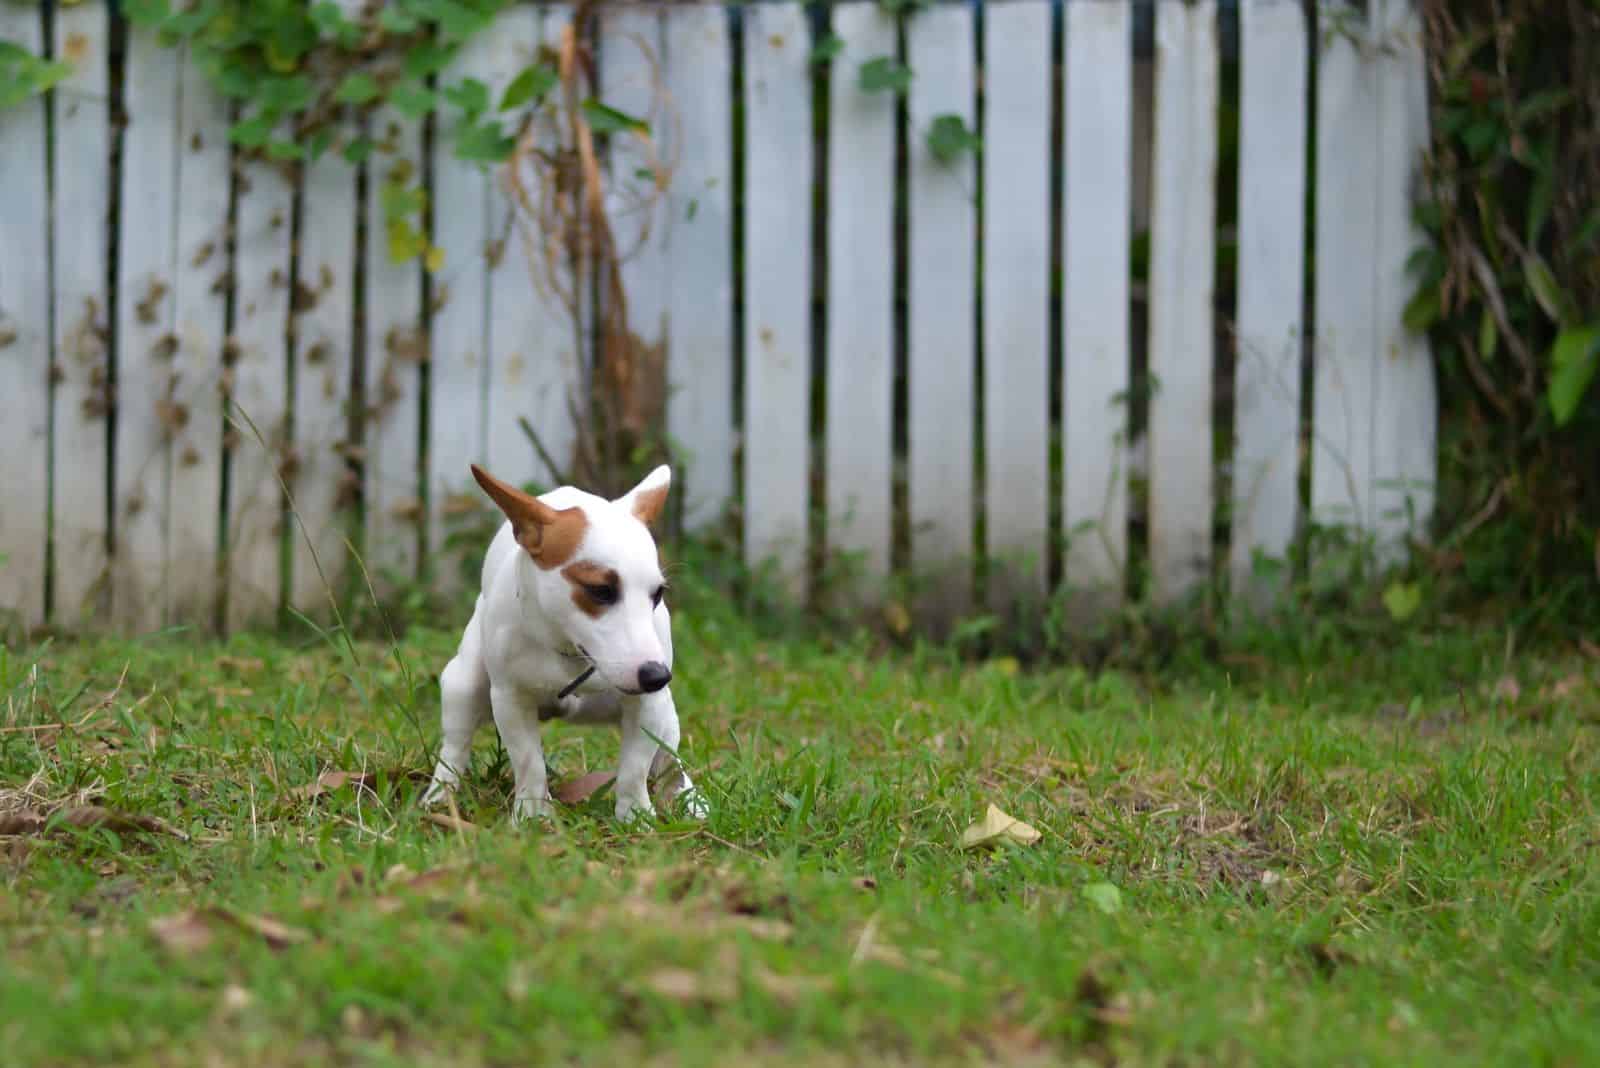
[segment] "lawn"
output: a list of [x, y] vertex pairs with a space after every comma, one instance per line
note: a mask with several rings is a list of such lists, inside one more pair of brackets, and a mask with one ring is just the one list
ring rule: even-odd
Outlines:
[[[883, 650], [871, 639], [770, 638], [732, 617], [679, 615], [676, 691], [688, 759], [714, 807], [703, 827], [665, 813], [653, 829], [618, 829], [605, 790], [563, 809], [556, 828], [514, 828], [508, 819], [509, 772], [489, 730], [456, 814], [430, 820], [415, 804], [437, 729], [437, 677], [455, 635], [414, 628], [396, 642], [283, 637], [66, 641], [0, 651], [0, 828], [0, 936], [0, 1058], [9, 1064], [584, 1063], [1600, 1063], [1600, 660], [1576, 647], [1512, 652], [1502, 634], [1384, 630], [1370, 636], [1268, 641], [1218, 660], [1123, 672], [958, 659], [943, 649]], [[551, 726], [546, 747], [557, 778], [570, 780], [613, 759], [615, 734]], [[993, 805], [1038, 829], [1038, 841], [962, 849], [962, 833]], [[75, 826], [89, 805], [120, 814], [109, 825]]]

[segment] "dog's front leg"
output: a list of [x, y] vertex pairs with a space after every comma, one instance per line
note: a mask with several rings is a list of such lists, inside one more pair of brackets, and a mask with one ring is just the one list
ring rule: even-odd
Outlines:
[[615, 817], [622, 822], [655, 815], [649, 795], [648, 784], [652, 763], [658, 749], [658, 740], [675, 750], [678, 743], [679, 727], [669, 688], [665, 688], [656, 692], [622, 698], [621, 749], [615, 786], [616, 796]]
[[662, 798], [667, 804], [682, 794], [689, 815], [702, 819], [706, 813], [705, 804], [676, 755], [680, 744], [680, 726], [669, 687], [655, 693], [624, 698], [622, 712], [622, 747], [616, 783], [616, 816], [621, 821], [654, 813], [647, 788], [651, 779], [660, 779], [662, 786]]
[[519, 823], [531, 818], [546, 819], [550, 818], [552, 801], [548, 788], [547, 776], [536, 706], [526, 701], [511, 688], [494, 687], [490, 696], [493, 714], [497, 728], [510, 760], [514, 781], [513, 819]]

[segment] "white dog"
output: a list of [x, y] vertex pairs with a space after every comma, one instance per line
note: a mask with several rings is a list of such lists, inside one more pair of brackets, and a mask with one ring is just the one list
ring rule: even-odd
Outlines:
[[613, 502], [568, 486], [534, 498], [472, 466], [474, 477], [507, 518], [486, 553], [480, 594], [455, 656], [442, 673], [442, 739], [440, 759], [423, 804], [435, 803], [456, 786], [467, 765], [474, 732], [491, 714], [510, 758], [514, 779], [514, 819], [548, 816], [551, 804], [539, 722], [556, 717], [575, 723], [621, 725], [621, 753], [615, 783], [617, 819], [653, 816], [648, 780], [660, 777], [664, 801], [682, 795], [689, 813], [703, 818], [705, 805], [676, 756], [681, 732], [669, 685], [673, 654], [664, 582], [655, 541], [647, 526], [660, 514], [670, 485], [670, 469], [661, 465], [624, 497]]

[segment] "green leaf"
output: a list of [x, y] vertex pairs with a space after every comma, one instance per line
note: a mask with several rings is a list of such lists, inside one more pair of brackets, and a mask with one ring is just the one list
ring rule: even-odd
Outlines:
[[369, 103], [382, 95], [382, 90], [375, 78], [364, 72], [357, 71], [347, 76], [340, 84], [334, 94], [334, 99], [340, 103], [360, 106]]
[[934, 118], [926, 134], [927, 145], [934, 158], [942, 165], [951, 166], [967, 153], [977, 154], [981, 148], [981, 138], [967, 127], [963, 119], [956, 114], [944, 114]]
[[1088, 903], [1106, 915], [1114, 915], [1120, 911], [1122, 906], [1122, 896], [1119, 888], [1114, 884], [1107, 882], [1100, 882], [1083, 886], [1082, 895]]
[[1570, 325], [1576, 317], [1575, 307], [1569, 295], [1562, 289], [1548, 265], [1538, 254], [1529, 252], [1523, 259], [1525, 281], [1539, 304], [1551, 320], [1559, 324]]
[[420, 118], [432, 111], [438, 98], [434, 92], [415, 82], [405, 82], [390, 92], [389, 103], [399, 112], [409, 118]]
[[311, 134], [306, 143], [306, 157], [313, 161], [320, 158], [332, 143], [334, 136], [333, 132], [330, 128], [324, 127]]
[[296, 160], [304, 158], [305, 149], [297, 143], [283, 140], [272, 140], [266, 144], [266, 153], [269, 158], [276, 160]]
[[904, 93], [910, 86], [913, 75], [910, 69], [891, 56], [879, 56], [862, 63], [859, 69], [858, 79], [860, 88], [867, 92], [891, 91], [897, 93]]
[[819, 65], [830, 62], [841, 54], [844, 48], [844, 40], [837, 35], [829, 33], [818, 41], [811, 52], [810, 59], [811, 64]]
[[1425, 333], [1438, 321], [1441, 311], [1440, 294], [1437, 286], [1430, 286], [1417, 292], [1407, 304], [1403, 312], [1403, 322], [1407, 329], [1418, 334]]
[[455, 56], [457, 49], [454, 45], [448, 45], [424, 42], [408, 50], [403, 63], [405, 73], [409, 77], [420, 80], [443, 70]]
[[360, 164], [370, 157], [375, 147], [373, 140], [366, 137], [359, 137], [344, 146], [342, 153], [343, 158], [352, 164]]
[[487, 27], [494, 11], [480, 11], [453, 0], [433, 0], [427, 6], [429, 14], [436, 20], [441, 37], [447, 41], [460, 43]]
[[490, 93], [486, 84], [474, 78], [467, 78], [457, 85], [445, 88], [442, 93], [446, 100], [462, 110], [470, 118], [475, 118], [487, 110], [490, 104]]
[[538, 103], [558, 84], [559, 77], [555, 69], [546, 63], [537, 63], [527, 67], [508, 85], [501, 99], [500, 110], [505, 111], [516, 109], [530, 103]]
[[385, 32], [397, 34], [409, 34], [418, 28], [419, 22], [415, 15], [394, 4], [390, 3], [385, 5], [379, 13], [378, 24]]
[[1422, 598], [1422, 591], [1419, 584], [1394, 582], [1387, 587], [1382, 596], [1383, 604], [1393, 620], [1398, 623], [1404, 623], [1414, 615], [1421, 606]]
[[320, 33], [326, 36], [338, 37], [348, 23], [339, 5], [329, 0], [321, 0], [312, 6], [309, 13], [312, 22]]
[[1563, 330], [1557, 337], [1550, 354], [1551, 371], [1548, 389], [1548, 402], [1557, 426], [1566, 426], [1574, 417], [1600, 366], [1600, 322], [1582, 327]]
[[504, 134], [498, 123], [492, 120], [485, 120], [481, 122], [464, 124], [458, 131], [455, 152], [456, 158], [473, 162], [500, 162], [510, 157], [515, 147], [514, 139]]
[[315, 97], [316, 90], [310, 79], [302, 74], [285, 77], [269, 77], [262, 84], [257, 95], [258, 102], [265, 108], [284, 113], [299, 111], [310, 105]]
[[581, 110], [593, 133], [604, 135], [619, 132], [630, 131], [648, 135], [650, 129], [649, 124], [643, 120], [611, 107], [593, 98], [582, 101]]
[[1477, 344], [1479, 353], [1485, 361], [1492, 361], [1497, 351], [1498, 345], [1498, 326], [1490, 308], [1485, 306], [1480, 321]]
[[228, 133], [233, 142], [247, 148], [260, 148], [266, 144], [276, 124], [275, 119], [269, 114], [260, 114], [234, 124]]

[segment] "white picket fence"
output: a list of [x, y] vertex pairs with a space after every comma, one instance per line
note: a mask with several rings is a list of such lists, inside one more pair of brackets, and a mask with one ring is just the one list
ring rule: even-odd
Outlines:
[[[825, 509], [828, 548], [860, 553], [870, 577], [890, 570], [897, 468], [902, 465], [914, 571], [964, 568], [973, 560], [977, 509], [1005, 592], [1043, 591], [1052, 569], [1051, 492], [1059, 492], [1067, 584], [1117, 593], [1129, 560], [1132, 226], [1137, 162], [1149, 158], [1148, 366], [1155, 380], [1145, 441], [1151, 595], [1171, 601], [1210, 575], [1218, 477], [1213, 465], [1215, 203], [1220, 82], [1217, 0], [1156, 0], [1150, 143], [1140, 142], [1130, 3], [1114, 0], [993, 0], [927, 7], [904, 18], [908, 180], [896, 186], [897, 98], [859, 88], [860, 63], [896, 51], [898, 26], [872, 2], [835, 3], [824, 17], [843, 47], [832, 61], [826, 122], [825, 336], [813, 339], [813, 18], [801, 3], [629, 5], [606, 14], [599, 29], [606, 101], [624, 109], [645, 89], [639, 50], [605, 43], [637, 34], [655, 46], [674, 105], [677, 171], [648, 246], [625, 266], [634, 330], [668, 353], [667, 430], [680, 447], [689, 524], [707, 524], [737, 498], [746, 556], [799, 579], [813, 505]], [[374, 576], [418, 574], [468, 490], [469, 461], [516, 480], [545, 477], [516, 420], [525, 415], [559, 453], [572, 441], [567, 402], [586, 364], [562, 310], [541, 299], [522, 256], [484, 254], [511, 209], [492, 176], [441, 148], [425, 159], [420, 124], [390, 115], [401, 156], [431, 178], [435, 243], [446, 253], [427, 308], [420, 265], [393, 266], [372, 236], [357, 270], [358, 222], [382, 234], [377, 179], [361, 203], [354, 169], [335, 157], [311, 166], [296, 190], [270, 168], [245, 166], [230, 184], [229, 111], [194, 68], [138, 31], [129, 34], [121, 93], [127, 124], [113, 132], [106, 5], [56, 5], [52, 38], [76, 72], [47, 98], [0, 113], [0, 602], [22, 624], [209, 625], [222, 604], [229, 627], [273, 617], [281, 600], [314, 614], [326, 607], [326, 581], [350, 569], [347, 510], [364, 501], [361, 557]], [[1306, 520], [1298, 482], [1309, 464], [1311, 519], [1353, 524], [1390, 544], [1429, 513], [1435, 457], [1435, 393], [1427, 349], [1403, 330], [1411, 176], [1427, 129], [1414, 11], [1405, 0], [1371, 0], [1369, 16], [1336, 2], [1313, 24], [1299, 0], [1241, 0], [1239, 213], [1230, 567], [1244, 577], [1256, 552], [1281, 557]], [[561, 4], [512, 8], [447, 71], [501, 88], [572, 16]], [[982, 152], [939, 163], [921, 137], [933, 117], [953, 113], [982, 134]], [[1315, 88], [1314, 323], [1305, 321], [1308, 93]], [[823, 493], [813, 502], [813, 349], [826, 361]], [[38, 9], [0, 5], [0, 36], [37, 49], [46, 37]], [[1302, 449], [1301, 373], [1304, 335], [1315, 336], [1310, 450]], [[1052, 482], [1052, 365], [1059, 366], [1061, 477]], [[896, 345], [904, 345], [905, 445], [895, 444]], [[284, 551], [277, 446], [298, 514]], [[1052, 323], [1052, 246], [1060, 240], [1060, 323]], [[905, 255], [904, 338], [896, 321], [897, 256]], [[739, 181], [744, 216], [739, 270], [733, 248]], [[365, 411], [365, 441], [350, 440], [352, 405]], [[350, 397], [352, 361], [362, 361], [365, 397]], [[896, 204], [907, 210], [906, 245], [897, 251]], [[120, 137], [120, 188], [112, 187], [112, 138]], [[1057, 172], [1051, 128], [1057, 113], [1063, 130]], [[736, 122], [742, 122], [742, 174], [735, 169]], [[1064, 77], [1052, 78], [1058, 32]], [[228, 271], [230, 197], [236, 248]], [[945, 591], [959, 609], [966, 583]]]

